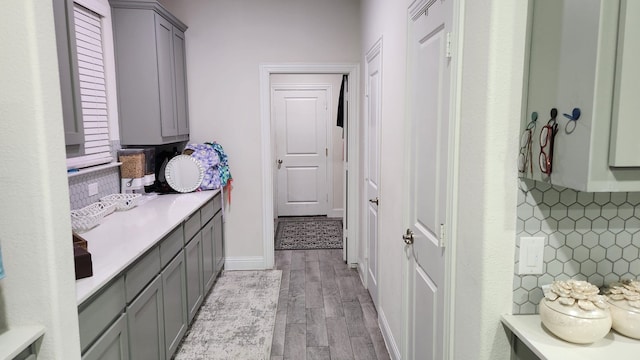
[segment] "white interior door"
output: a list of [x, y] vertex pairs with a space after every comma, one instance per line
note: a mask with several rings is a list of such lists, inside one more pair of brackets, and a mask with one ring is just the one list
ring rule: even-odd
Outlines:
[[273, 101], [273, 110], [276, 127], [277, 205], [277, 212], [278, 216], [326, 215], [328, 199], [327, 184], [327, 124], [329, 114], [327, 100], [327, 90], [308, 89], [310, 90], [278, 90], [274, 92]]
[[379, 180], [381, 101], [381, 44], [379, 41], [368, 53], [366, 59], [366, 98], [367, 102], [365, 136], [366, 155], [365, 170], [366, 194], [366, 212], [367, 264], [367, 287], [375, 305], [378, 306], [378, 264], [379, 259], [378, 248], [378, 226]]
[[444, 359], [444, 317], [446, 309], [444, 302], [445, 249], [441, 244], [447, 216], [447, 181], [449, 150], [450, 59], [447, 53], [448, 39], [452, 18], [452, 0], [432, 1], [425, 0], [410, 9], [409, 56], [409, 92], [410, 96], [409, 117], [409, 166], [407, 170], [409, 182], [407, 201], [409, 222], [405, 242], [413, 242], [407, 249], [409, 274], [405, 288], [409, 303], [406, 322], [408, 326], [408, 359], [434, 360]]

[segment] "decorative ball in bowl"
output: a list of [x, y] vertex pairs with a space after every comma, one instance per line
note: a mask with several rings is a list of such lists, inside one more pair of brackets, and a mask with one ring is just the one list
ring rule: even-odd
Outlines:
[[607, 301], [604, 296], [598, 295], [599, 289], [595, 286], [585, 281], [573, 280], [566, 281], [555, 281], [540, 303], [539, 311], [542, 322], [549, 331], [558, 337], [566, 341], [579, 344], [586, 344], [596, 342], [608, 334], [611, 328], [612, 320]]
[[632, 280], [621, 280], [623, 281], [610, 284], [604, 291], [609, 302], [612, 319], [612, 328], [623, 335], [636, 339], [640, 339], [640, 282]]

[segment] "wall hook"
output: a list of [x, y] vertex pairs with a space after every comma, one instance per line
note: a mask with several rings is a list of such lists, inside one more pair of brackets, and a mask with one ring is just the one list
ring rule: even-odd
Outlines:
[[538, 113], [534, 111], [534, 112], [531, 113], [531, 120], [527, 125], [527, 129], [532, 129], [536, 127], [536, 123], [538, 118]]
[[574, 108], [571, 115], [566, 113], [563, 114], [565, 117], [572, 121], [576, 121], [580, 118], [581, 114], [581, 112], [580, 108]]
[[565, 131], [567, 134], [571, 134], [576, 128], [577, 120], [580, 118], [581, 114], [581, 110], [578, 108], [574, 108], [571, 115], [566, 113], [562, 115], [570, 120], [570, 121], [567, 122], [565, 126]]

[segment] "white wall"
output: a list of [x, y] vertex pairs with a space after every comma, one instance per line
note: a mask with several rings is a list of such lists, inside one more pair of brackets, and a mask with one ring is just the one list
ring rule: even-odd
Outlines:
[[523, 85], [524, 51], [527, 2], [492, 0], [466, 0], [464, 7], [464, 42], [461, 86], [459, 155], [458, 214], [456, 221], [457, 243], [454, 337], [457, 345], [453, 347], [455, 359], [509, 359], [509, 347], [504, 329], [500, 323], [500, 315], [511, 312], [513, 271], [515, 244], [517, 192], [517, 175], [516, 166]]
[[259, 64], [264, 63], [358, 63], [360, 51], [359, 0], [297, 1], [284, 0], [198, 1], [162, 0], [163, 5], [189, 26], [186, 35], [186, 41], [191, 142], [219, 141], [229, 155], [230, 167], [234, 178], [232, 198], [226, 218], [226, 254], [232, 260], [241, 258], [260, 259], [263, 254], [262, 224], [263, 210], [262, 193]]
[[80, 359], [80, 351], [72, 247], [62, 114], [52, 4], [38, 0], [12, 0], [0, 2], [0, 39], [3, 49], [0, 53], [0, 116], [2, 127], [0, 134], [0, 163], [4, 167], [0, 174], [0, 183], [3, 187], [2, 200], [0, 207], [0, 242], [7, 277], [0, 281], [0, 332], [14, 326], [40, 324], [47, 328], [37, 359]]
[[[333, 217], [343, 217], [343, 199], [344, 171], [343, 146], [344, 144], [342, 128], [336, 126], [338, 105], [343, 74], [271, 74], [270, 79], [271, 85], [295, 84], [316, 85], [326, 85], [331, 86], [331, 98], [329, 119], [327, 125], [330, 136], [327, 141], [330, 141], [331, 157], [328, 162], [328, 170], [331, 169], [331, 192], [329, 195], [328, 216]], [[277, 181], [274, 176], [274, 187], [277, 187]], [[274, 192], [274, 200], [277, 196]], [[277, 216], [275, 209], [273, 214]], [[277, 128], [272, 125], [272, 129]]]

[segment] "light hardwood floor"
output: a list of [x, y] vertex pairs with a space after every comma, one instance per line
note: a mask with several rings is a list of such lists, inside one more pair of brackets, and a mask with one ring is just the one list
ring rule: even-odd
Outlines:
[[282, 270], [282, 277], [276, 321], [271, 353], [271, 360], [344, 360], [348, 359], [363, 360], [390, 359], [378, 323], [376, 310], [369, 294], [362, 284], [356, 270], [349, 269], [342, 259], [342, 250], [279, 250], [275, 252], [275, 268]]

